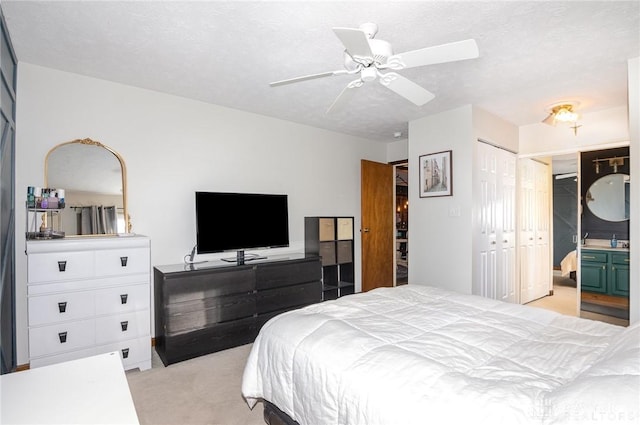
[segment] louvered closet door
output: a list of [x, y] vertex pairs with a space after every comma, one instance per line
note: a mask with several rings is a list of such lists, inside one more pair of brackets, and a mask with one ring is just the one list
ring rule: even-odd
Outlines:
[[479, 141], [476, 152], [476, 167], [474, 179], [474, 207], [476, 211], [476, 221], [474, 227], [474, 272], [473, 293], [485, 297], [513, 302], [517, 301], [515, 266], [515, 182], [516, 159], [515, 154]]

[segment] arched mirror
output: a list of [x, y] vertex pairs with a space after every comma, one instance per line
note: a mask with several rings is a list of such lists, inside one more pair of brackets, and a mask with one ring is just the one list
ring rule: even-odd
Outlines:
[[630, 179], [628, 174], [609, 174], [598, 179], [592, 184], [586, 194], [586, 203], [589, 209], [594, 215], [603, 220], [614, 222], [629, 220]]
[[129, 217], [127, 212], [126, 181], [126, 167], [123, 159], [116, 151], [101, 143], [87, 138], [75, 140], [57, 145], [49, 151], [45, 159], [45, 187], [64, 189], [66, 206], [62, 213], [62, 225], [66, 236], [92, 235], [126, 233], [130, 231]]

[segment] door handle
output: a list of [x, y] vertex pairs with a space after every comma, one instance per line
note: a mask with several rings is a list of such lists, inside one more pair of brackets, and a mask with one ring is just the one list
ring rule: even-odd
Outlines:
[[364, 233], [369, 233], [370, 231], [370, 229], [368, 228], [364, 228], [360, 231]]

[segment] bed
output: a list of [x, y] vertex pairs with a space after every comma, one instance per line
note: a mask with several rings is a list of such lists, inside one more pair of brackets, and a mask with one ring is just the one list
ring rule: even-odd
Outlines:
[[561, 262], [561, 274], [564, 278], [564, 276], [571, 276], [571, 274], [576, 272], [577, 268], [577, 252], [578, 251], [574, 250], [566, 254], [566, 255]]
[[594, 422], [636, 423], [640, 421], [640, 329], [637, 325], [627, 328], [567, 316], [533, 307], [511, 304], [420, 285], [405, 285], [397, 288], [381, 288], [288, 312], [274, 318], [263, 327], [254, 343], [244, 371], [242, 393], [251, 407], [261, 400], [266, 406], [265, 419], [271, 423], [326, 424], [434, 424], [457, 423], [517, 424], [522, 423], [552, 424]]

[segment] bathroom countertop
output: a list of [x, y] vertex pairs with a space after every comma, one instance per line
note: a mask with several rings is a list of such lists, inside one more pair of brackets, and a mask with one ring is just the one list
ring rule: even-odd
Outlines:
[[586, 244], [588, 245], [583, 245], [582, 244], [581, 249], [598, 250], [615, 251], [620, 252], [629, 252], [629, 248], [620, 247], [614, 248], [608, 246], [590, 245]]

